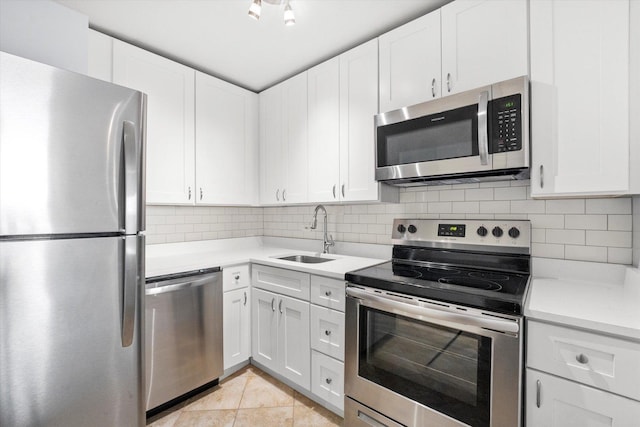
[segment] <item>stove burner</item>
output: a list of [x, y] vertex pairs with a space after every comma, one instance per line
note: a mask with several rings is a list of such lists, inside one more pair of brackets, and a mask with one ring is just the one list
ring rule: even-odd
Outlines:
[[409, 267], [400, 266], [398, 265], [394, 265], [393, 268], [393, 274], [397, 276], [412, 278], [420, 278], [423, 274], [418, 271]]
[[453, 274], [459, 274], [460, 272], [459, 270], [449, 267], [428, 267], [427, 270], [434, 273], [438, 273], [450, 275]]
[[501, 281], [508, 280], [509, 276], [502, 274], [492, 272], [488, 272], [476, 271], [475, 272], [471, 272], [468, 274], [470, 278], [471, 277], [476, 278], [484, 280], [495, 281]]
[[438, 279], [439, 284], [440, 283], [468, 287], [482, 290], [495, 291], [500, 291], [503, 287], [497, 283], [488, 280], [460, 277], [445, 277]]

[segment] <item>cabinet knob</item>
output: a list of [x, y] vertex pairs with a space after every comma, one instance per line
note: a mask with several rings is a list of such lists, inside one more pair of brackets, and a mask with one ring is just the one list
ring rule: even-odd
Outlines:
[[235, 281], [236, 280], [239, 280], [240, 279], [240, 275], [238, 274], [234, 276]]
[[589, 360], [587, 356], [581, 353], [582, 354], [577, 355], [576, 357], [576, 361], [581, 364], [587, 364]]
[[332, 294], [333, 293], [329, 290], [325, 292], [325, 295], [328, 297], [330, 297]]
[[334, 183], [333, 188], [333, 197], [335, 200], [336, 196], [336, 186]]
[[203, 198], [203, 190], [201, 186], [200, 191], [200, 200], [204, 199]]
[[192, 192], [191, 193], [191, 188], [189, 185], [188, 190], [188, 200], [191, 200]]
[[451, 92], [451, 74], [449, 73], [447, 73], [447, 88], [448, 92]]
[[332, 379], [330, 378], [326, 378], [325, 382], [328, 384], [331, 384], [332, 383]]
[[540, 188], [544, 188], [544, 166], [542, 165], [540, 165], [539, 172], [540, 177], [539, 178], [540, 184]]
[[247, 294], [245, 290], [244, 295], [244, 301], [243, 305], [246, 306], [247, 302]]
[[281, 299], [279, 303], [279, 311], [282, 315], [283, 311], [282, 306], [283, 300]]
[[275, 304], [275, 298], [272, 298], [271, 305], [272, 311], [275, 312], [275, 307], [274, 302]]
[[342, 184], [341, 189], [342, 196], [344, 199], [345, 195], [345, 184]]
[[435, 98], [436, 94], [436, 80], [437, 79], [433, 78], [431, 88], [432, 93], [432, 97]]
[[279, 201], [280, 201], [279, 195], [280, 191], [280, 189], [277, 189], [276, 192], [276, 200]]
[[283, 189], [282, 193], [282, 197], [283, 201], [286, 201], [286, 189]]
[[331, 331], [329, 330], [325, 330], [325, 334], [326, 336], [330, 336], [331, 335]]

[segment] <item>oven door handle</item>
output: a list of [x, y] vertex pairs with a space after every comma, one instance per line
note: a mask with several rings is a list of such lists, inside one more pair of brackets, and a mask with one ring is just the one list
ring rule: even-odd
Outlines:
[[368, 302], [387, 308], [385, 309], [395, 310], [417, 316], [419, 316], [425, 320], [434, 319], [464, 325], [474, 326], [500, 332], [517, 334], [519, 331], [519, 326], [517, 322], [513, 321], [481, 317], [464, 314], [452, 313], [441, 310], [426, 307], [405, 301], [402, 302], [394, 300], [391, 296], [382, 297], [374, 295], [360, 289], [349, 287], [346, 291], [347, 296], [359, 299], [364, 305]]

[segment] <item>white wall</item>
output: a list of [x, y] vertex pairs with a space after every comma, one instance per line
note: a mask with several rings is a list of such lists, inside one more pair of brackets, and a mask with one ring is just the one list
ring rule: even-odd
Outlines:
[[634, 196], [633, 201], [633, 263], [636, 267], [640, 268], [640, 196]]
[[61, 68], [84, 74], [87, 74], [87, 55], [88, 17], [49, 0], [0, 0], [0, 50], [16, 55]]

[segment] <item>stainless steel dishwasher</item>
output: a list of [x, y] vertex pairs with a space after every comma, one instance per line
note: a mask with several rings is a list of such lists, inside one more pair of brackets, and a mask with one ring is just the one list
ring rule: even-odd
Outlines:
[[202, 386], [217, 380], [223, 372], [223, 309], [222, 276], [219, 267], [171, 275], [147, 278], [145, 290], [145, 314], [146, 407], [147, 411], [158, 407]]

